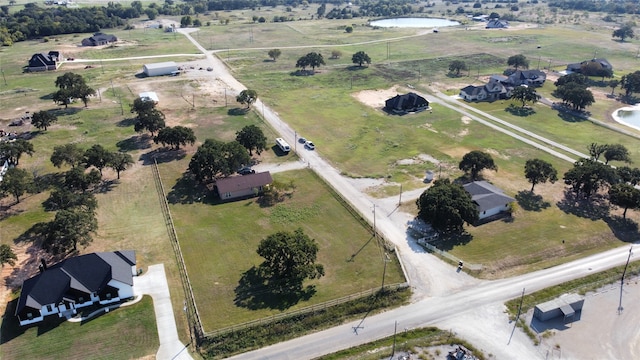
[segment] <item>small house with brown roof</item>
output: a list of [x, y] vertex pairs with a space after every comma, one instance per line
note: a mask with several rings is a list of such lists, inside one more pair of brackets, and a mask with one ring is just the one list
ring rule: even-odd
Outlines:
[[216, 182], [216, 186], [218, 194], [221, 200], [226, 201], [242, 198], [250, 197], [259, 195], [263, 191], [265, 187], [273, 182], [270, 172], [259, 172], [261, 173], [256, 173], [239, 176], [235, 176], [219, 179]]

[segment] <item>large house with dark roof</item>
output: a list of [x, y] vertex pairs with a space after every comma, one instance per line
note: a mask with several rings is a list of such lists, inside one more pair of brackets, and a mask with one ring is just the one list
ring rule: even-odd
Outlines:
[[234, 176], [216, 180], [216, 186], [218, 194], [221, 200], [226, 201], [260, 195], [265, 187], [273, 182], [272, 175], [268, 171], [266, 172], [255, 173], [239, 176]]
[[466, 87], [461, 89], [460, 93], [460, 97], [467, 101], [495, 101], [501, 99], [506, 99], [510, 97], [510, 92], [499, 80], [492, 79], [486, 85], [478, 86], [470, 85]]
[[577, 63], [568, 64], [566, 69], [568, 73], [581, 73], [583, 66], [587, 66], [591, 63], [595, 63], [599, 65], [603, 69], [610, 71], [613, 71], [612, 65], [606, 59], [602, 58], [592, 58], [594, 59], [584, 61]]
[[429, 108], [429, 102], [423, 97], [415, 93], [411, 92], [403, 95], [398, 95], [385, 101], [385, 108], [388, 112], [392, 113], [401, 114], [405, 114], [409, 112], [418, 112]]
[[114, 35], [101, 33], [102, 32], [96, 32], [92, 36], [88, 38], [84, 38], [81, 42], [82, 46], [93, 46], [108, 45], [106, 44], [117, 42], [118, 38]]
[[40, 267], [40, 273], [24, 281], [15, 313], [19, 320], [21, 325], [28, 325], [42, 321], [45, 316], [56, 314], [60, 317], [69, 317], [77, 313], [76, 309], [96, 304], [109, 304], [133, 297], [133, 277], [136, 273], [136, 260], [134, 251], [117, 251], [111, 252], [93, 253], [70, 258], [49, 267], [43, 262]]
[[28, 63], [27, 71], [32, 72], [55, 70], [59, 67], [61, 61], [63, 60], [59, 51], [49, 51], [47, 54], [43, 53], [39, 53], [33, 54], [31, 58]]
[[516, 200], [504, 194], [502, 190], [492, 185], [485, 181], [475, 181], [463, 185], [464, 189], [472, 196], [472, 199], [478, 208], [480, 221], [490, 217], [509, 210], [509, 204]]

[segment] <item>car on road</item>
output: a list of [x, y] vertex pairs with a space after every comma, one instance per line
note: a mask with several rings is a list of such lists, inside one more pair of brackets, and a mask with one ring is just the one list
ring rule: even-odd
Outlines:
[[305, 143], [305, 147], [311, 150], [314, 150], [315, 148], [315, 144], [311, 141], [306, 141]]
[[242, 175], [246, 175], [255, 173], [255, 170], [251, 169], [251, 167], [247, 166], [237, 170], [238, 174]]
[[307, 140], [305, 139], [307, 138], [301, 137], [298, 139], [298, 142], [302, 144], [306, 143]]

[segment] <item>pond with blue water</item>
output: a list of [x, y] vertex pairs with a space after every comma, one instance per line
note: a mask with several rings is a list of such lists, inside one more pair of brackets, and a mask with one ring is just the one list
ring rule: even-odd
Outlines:
[[619, 123], [631, 127], [635, 129], [640, 130], [640, 104], [636, 104], [635, 106], [621, 108], [617, 110], [612, 114], [614, 119]]
[[460, 23], [455, 21], [439, 18], [392, 18], [388, 19], [385, 19], [373, 21], [370, 22], [370, 25], [376, 27], [382, 27], [387, 28], [391, 27], [410, 28], [422, 28], [443, 27], [460, 25]]

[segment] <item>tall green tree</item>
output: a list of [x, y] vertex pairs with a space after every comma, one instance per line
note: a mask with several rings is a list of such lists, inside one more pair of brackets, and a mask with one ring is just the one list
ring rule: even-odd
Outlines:
[[66, 108], [69, 102], [68, 99], [81, 99], [87, 108], [89, 97], [96, 94], [95, 90], [88, 86], [85, 80], [81, 75], [69, 72], [57, 77], [55, 84], [60, 90], [53, 96], [55, 102], [60, 103], [64, 103]]
[[634, 93], [640, 93], [640, 71], [636, 71], [629, 74], [623, 75], [620, 82], [620, 86], [625, 90], [625, 96], [630, 97]]
[[64, 186], [68, 189], [74, 191], [78, 191], [85, 192], [96, 185], [100, 183], [102, 178], [100, 172], [95, 169], [90, 170], [88, 173], [79, 167], [75, 167], [67, 171], [64, 175]]
[[40, 129], [44, 129], [44, 131], [47, 131], [47, 128], [57, 121], [57, 116], [54, 114], [44, 110], [33, 113], [31, 122], [36, 128]]
[[19, 166], [19, 161], [23, 154], [26, 154], [30, 156], [35, 152], [33, 144], [28, 141], [24, 139], [19, 138], [14, 141], [10, 142], [0, 142], [0, 158], [4, 158], [16, 166]]
[[54, 254], [66, 253], [70, 251], [77, 251], [79, 245], [83, 246], [87, 245], [93, 240], [92, 235], [97, 231], [98, 227], [97, 219], [92, 213], [75, 208], [67, 210], [61, 210], [57, 212], [53, 221], [48, 224], [43, 245], [44, 249]]
[[453, 60], [449, 65], [448, 70], [449, 68], [450, 73], [455, 73], [456, 76], [460, 76], [460, 72], [463, 70], [468, 70], [468, 67], [466, 63], [462, 60]]
[[33, 191], [33, 176], [27, 171], [23, 169], [15, 167], [10, 167], [5, 174], [2, 181], [0, 184], [0, 193], [7, 193], [12, 195], [15, 197], [16, 203], [20, 203], [20, 198], [24, 193]]
[[532, 87], [526, 86], [517, 86], [512, 90], [511, 94], [511, 98], [521, 102], [523, 108], [529, 103], [535, 104], [540, 98], [536, 91]]
[[139, 113], [136, 118], [136, 122], [134, 125], [134, 130], [137, 132], [149, 131], [152, 136], [161, 129], [165, 127], [165, 115], [158, 109], [155, 108], [150, 110]]
[[624, 209], [622, 217], [626, 219], [626, 213], [629, 208], [634, 209], [640, 208], [640, 191], [633, 186], [628, 184], [613, 184], [609, 190], [609, 199], [611, 203]]
[[526, 161], [524, 170], [525, 176], [532, 185], [531, 192], [533, 193], [535, 185], [539, 183], [545, 183], [548, 181], [553, 184], [558, 180], [557, 175], [557, 171], [552, 164], [540, 159], [530, 159]]
[[608, 145], [605, 144], [591, 143], [587, 148], [588, 151], [591, 159], [595, 161], [598, 161], [600, 157], [607, 149]]
[[423, 192], [416, 202], [419, 211], [418, 217], [431, 225], [434, 229], [444, 232], [462, 232], [464, 223], [473, 224], [479, 220], [478, 208], [472, 200], [471, 196], [461, 185], [452, 183], [447, 179], [437, 179], [432, 186]]
[[268, 51], [268, 55], [274, 62], [277, 61], [277, 58], [280, 57], [281, 53], [281, 50], [279, 49], [272, 49]]
[[59, 168], [63, 165], [66, 164], [72, 167], [75, 167], [82, 163], [84, 156], [84, 150], [78, 145], [74, 143], [56, 146], [55, 146], [51, 155], [50, 160], [55, 167]]
[[16, 255], [8, 244], [0, 244], [0, 267], [3, 267], [5, 263], [6, 264], [13, 266], [18, 259]]
[[112, 153], [107, 150], [102, 146], [98, 144], [95, 144], [84, 152], [84, 156], [83, 162], [87, 168], [92, 166], [98, 169], [101, 176], [103, 168], [107, 167], [111, 160]]
[[119, 152], [112, 153], [111, 161], [109, 165], [113, 170], [117, 172], [117, 178], [120, 179], [120, 173], [130, 167], [134, 163], [133, 159], [130, 154]]
[[196, 180], [202, 183], [208, 183], [213, 181], [220, 176], [224, 177], [233, 173], [241, 166], [249, 163], [250, 159], [249, 154], [243, 146], [236, 141], [226, 143], [217, 140], [207, 139], [198, 149], [192, 158], [189, 164], [188, 169], [193, 175]]
[[246, 104], [247, 105], [247, 109], [257, 100], [258, 96], [258, 95], [257, 91], [249, 89], [244, 89], [246, 90], [242, 90], [236, 98], [236, 101], [242, 104]]
[[600, 190], [618, 182], [619, 179], [615, 170], [609, 166], [590, 159], [581, 159], [576, 162], [573, 168], [567, 171], [564, 175], [564, 180], [565, 184], [571, 186], [572, 190], [577, 194], [583, 194], [587, 199]]
[[53, 211], [66, 210], [74, 208], [80, 208], [94, 214], [98, 204], [94, 194], [88, 192], [79, 192], [73, 191], [64, 187], [60, 187], [52, 191], [48, 199], [43, 202], [43, 205], [46, 211]]
[[358, 64], [361, 68], [363, 63], [369, 64], [371, 63], [371, 59], [368, 54], [363, 51], [359, 51], [352, 55], [352, 63], [357, 64]]
[[490, 155], [481, 151], [475, 150], [464, 155], [463, 158], [459, 164], [459, 169], [463, 171], [470, 176], [472, 180], [477, 180], [479, 174], [482, 170], [487, 169], [497, 171], [498, 167], [497, 166]]
[[611, 161], [622, 161], [626, 163], [632, 163], [628, 149], [624, 145], [620, 144], [611, 144], [607, 145], [603, 155], [605, 159], [605, 164], [607, 164]]
[[168, 145], [173, 147], [177, 151], [181, 146], [185, 146], [189, 144], [193, 145], [195, 143], [196, 139], [193, 129], [187, 127], [181, 126], [176, 126], [174, 127], [166, 127], [159, 130], [158, 135], [154, 139], [154, 143], [160, 143], [164, 146]]
[[258, 126], [254, 125], [247, 125], [240, 130], [236, 134], [236, 141], [246, 148], [249, 152], [249, 155], [252, 156], [252, 151], [255, 150], [259, 156], [262, 151], [267, 148], [267, 139], [262, 130]]
[[554, 96], [560, 97], [564, 104], [571, 106], [573, 110], [579, 111], [584, 109], [588, 106], [592, 105], [595, 101], [595, 99], [592, 92], [584, 86], [576, 83], [569, 83], [565, 85], [559, 86], [554, 92]]
[[636, 168], [631, 168], [627, 166], [616, 167], [616, 173], [622, 183], [626, 183], [630, 184], [634, 186], [640, 184], [640, 169]]
[[524, 68], [528, 68], [529, 66], [529, 61], [524, 55], [520, 54], [516, 55], [515, 55], [508, 58], [507, 63], [509, 66], [513, 66], [516, 70], [520, 67]]
[[264, 262], [260, 266], [261, 274], [269, 278], [287, 283], [301, 283], [306, 279], [318, 279], [325, 274], [323, 265], [316, 263], [319, 247], [316, 241], [305, 234], [301, 228], [297, 228], [293, 233], [283, 231], [270, 235], [261, 241], [257, 250], [258, 255], [264, 258]]
[[633, 38], [636, 36], [635, 35], [632, 23], [628, 23], [626, 24], [625, 24], [619, 28], [613, 31], [612, 36], [612, 37], [616, 38], [620, 38], [621, 42], [624, 42], [626, 38]]

